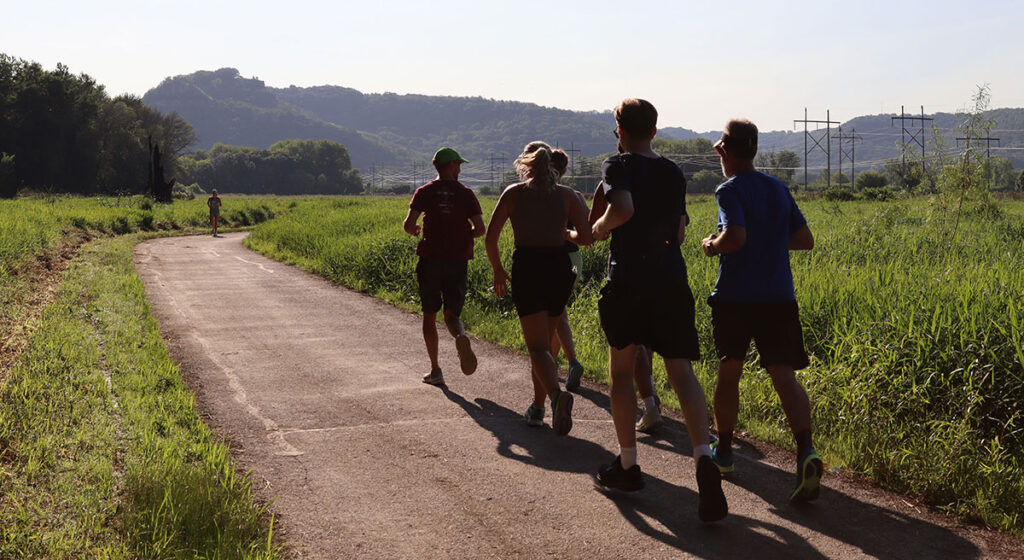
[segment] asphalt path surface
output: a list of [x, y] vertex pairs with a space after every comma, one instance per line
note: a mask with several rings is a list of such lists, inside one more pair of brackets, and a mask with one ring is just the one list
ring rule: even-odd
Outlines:
[[699, 523], [694, 463], [685, 428], [674, 414], [657, 436], [640, 436], [639, 457], [648, 487], [631, 495], [595, 487], [593, 473], [617, 453], [606, 388], [586, 381], [576, 397], [573, 430], [564, 438], [552, 434], [549, 407], [544, 428], [529, 428], [521, 417], [532, 396], [528, 357], [473, 338], [480, 365], [472, 377], [461, 374], [453, 342], [441, 326], [441, 363], [448, 387], [432, 387], [419, 381], [429, 369], [418, 316], [251, 252], [242, 246], [243, 233], [216, 237], [180, 237], [148, 241], [135, 247], [135, 261], [166, 343], [196, 395], [197, 407], [213, 431], [228, 441], [239, 469], [252, 471], [257, 496], [268, 501], [289, 557], [298, 558], [850, 558], [1024, 558], [1021, 541], [956, 521], [905, 498], [838, 475], [826, 476], [819, 500], [799, 507], [786, 501], [793, 482], [793, 454], [745, 440], [737, 451], [737, 472], [723, 484], [731, 512], [722, 523]]

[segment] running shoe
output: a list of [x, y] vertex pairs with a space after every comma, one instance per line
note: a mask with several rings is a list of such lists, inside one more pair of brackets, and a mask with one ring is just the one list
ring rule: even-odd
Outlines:
[[710, 442], [710, 446], [712, 450], [712, 460], [718, 467], [719, 471], [723, 474], [731, 473], [735, 471], [733, 455], [731, 450], [726, 451], [719, 448], [719, 442], [716, 438], [712, 437]]
[[643, 489], [645, 485], [639, 465], [635, 464], [627, 470], [623, 468], [621, 462], [621, 457], [617, 456], [613, 462], [609, 464], [601, 466], [598, 473], [597, 480], [602, 486], [629, 492], [637, 491]]
[[424, 383], [436, 386], [446, 385], [440, 368], [433, 368], [429, 374], [425, 375], [422, 379], [423, 383]]
[[575, 358], [569, 361], [567, 378], [565, 386], [567, 390], [573, 391], [579, 388], [581, 384], [581, 378], [584, 372], [584, 367]]
[[791, 502], [806, 502], [816, 500], [819, 494], [820, 484], [820, 479], [823, 473], [823, 463], [820, 457], [811, 446], [801, 456], [798, 460], [797, 473], [796, 471], [797, 483], [789, 498]]
[[710, 456], [703, 455], [698, 459], [696, 475], [699, 493], [698, 518], [704, 522], [713, 522], [723, 519], [728, 514], [728, 505], [721, 486], [721, 474]]
[[475, 372], [477, 365], [477, 359], [471, 347], [470, 339], [467, 335], [463, 334], [456, 337], [455, 342], [460, 362], [461, 371], [466, 375], [470, 375]]
[[641, 432], [650, 434], [656, 432], [663, 424], [663, 419], [660, 413], [658, 406], [645, 408], [643, 414], [636, 424], [635, 429]]
[[552, 425], [555, 434], [560, 436], [568, 434], [572, 427], [572, 422], [571, 413], [573, 405], [573, 395], [567, 391], [558, 391], [554, 398]]
[[537, 407], [531, 404], [526, 411], [524, 415], [528, 426], [535, 427], [540, 427], [544, 426], [544, 421], [545, 409], [542, 407]]

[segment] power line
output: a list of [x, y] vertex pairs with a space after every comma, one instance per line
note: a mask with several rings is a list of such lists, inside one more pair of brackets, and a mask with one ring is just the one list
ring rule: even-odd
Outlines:
[[[904, 183], [906, 183], [906, 150], [907, 146], [906, 137], [907, 132], [911, 134], [911, 140], [920, 145], [922, 153], [922, 161], [921, 159], [922, 171], [925, 167], [925, 158], [924, 121], [933, 121], [933, 117], [924, 117], [924, 113], [923, 104], [921, 107], [921, 117], [905, 115], [904, 106], [901, 105], [901, 113], [899, 117], [895, 116], [891, 117], [891, 125], [897, 120], [901, 120], [901, 135], [902, 168]], [[915, 122], [920, 120], [920, 137], [918, 137], [918, 131], [909, 131], [906, 124], [907, 121]]]
[[[827, 176], [827, 188], [831, 188], [831, 135], [830, 128], [831, 124], [840, 124], [842, 123], [830, 120], [830, 112], [826, 109], [826, 118], [824, 121], [818, 120], [809, 120], [807, 117], [807, 109], [805, 106], [805, 116], [803, 120], [794, 120], [794, 127], [799, 123], [804, 123], [804, 188], [808, 186], [807, 162], [809, 151], [816, 147], [822, 150], [826, 155], [828, 169]], [[808, 123], [825, 124], [826, 128], [823, 135], [816, 138], [808, 129]], [[808, 143], [809, 138], [815, 143], [809, 150]], [[821, 142], [824, 138], [827, 144], [823, 147]]]

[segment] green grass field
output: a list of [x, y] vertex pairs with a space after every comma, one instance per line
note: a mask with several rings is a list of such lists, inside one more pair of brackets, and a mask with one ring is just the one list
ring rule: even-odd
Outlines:
[[[817, 446], [831, 466], [874, 479], [886, 487], [919, 496], [934, 505], [1021, 535], [1024, 529], [1024, 397], [1024, 350], [1022, 336], [1024, 277], [1024, 203], [1002, 202], [999, 213], [966, 214], [954, 233], [951, 214], [934, 209], [927, 199], [884, 203], [807, 201], [800, 203], [817, 238], [814, 252], [793, 254], [792, 263], [811, 366], [799, 374], [812, 400]], [[414, 240], [400, 230], [409, 200], [402, 197], [324, 199], [302, 203], [290, 215], [259, 225], [246, 243], [255, 250], [408, 308], [417, 308]], [[592, 378], [606, 381], [606, 344], [596, 316], [597, 292], [603, 280], [607, 243], [584, 252], [584, 270], [569, 311], [580, 357]], [[480, 239], [469, 272], [469, 291], [464, 317], [473, 334], [510, 347], [524, 349], [512, 301], [493, 298], [490, 271]], [[698, 240], [715, 229], [715, 203], [711, 197], [691, 197], [689, 208], [693, 221], [683, 252], [689, 267], [691, 287], [698, 302], [697, 322], [705, 356], [712, 356], [709, 307], [702, 303], [714, 285], [718, 264], [699, 253]], [[768, 379], [751, 354], [742, 386], [741, 427], [756, 438], [793, 447], [784, 416]], [[710, 396], [714, 378], [714, 360], [705, 359], [695, 367]], [[675, 399], [660, 368], [655, 375], [663, 399], [671, 404]], [[511, 252], [511, 234], [506, 230], [501, 247], [507, 260]], [[488, 218], [495, 199], [480, 200]], [[523, 400], [529, 399], [528, 376], [524, 370]]]
[[[131, 259], [132, 245], [147, 237], [193, 231], [207, 222], [203, 200], [155, 206], [143, 199], [61, 198], [0, 200], [0, 298], [4, 303], [0, 331], [6, 353], [8, 337], [27, 336], [27, 341], [8, 371], [0, 370], [0, 558], [279, 558], [279, 546], [272, 542], [272, 522], [263, 505], [254, 503], [247, 476], [236, 471], [225, 446], [211, 435], [193, 408], [193, 398], [162, 342]], [[44, 309], [34, 309], [33, 293], [46, 289], [31, 270], [43, 266], [37, 256], [58, 246], [75, 228], [88, 228], [98, 239], [85, 245], [57, 281], [56, 296]], [[270, 197], [226, 197], [226, 221], [233, 226], [255, 223], [282, 213], [299, 200]]]

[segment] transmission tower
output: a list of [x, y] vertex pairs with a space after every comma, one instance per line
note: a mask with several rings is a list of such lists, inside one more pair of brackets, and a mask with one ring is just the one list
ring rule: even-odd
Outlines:
[[[895, 116], [891, 117], [891, 127], [896, 120], [901, 120], [901, 140], [902, 162], [901, 166], [904, 183], [906, 183], [907, 172], [906, 167], [906, 152], [908, 144], [906, 138], [909, 133], [910, 139], [921, 147], [922, 157], [921, 163], [923, 172], [925, 168], [925, 122], [934, 120], [930, 117], [925, 117], [924, 114], [923, 104], [921, 107], [921, 117], [906, 115], [904, 111], [904, 106], [901, 105], [901, 113], [899, 117]], [[907, 128], [907, 121], [913, 122], [920, 122], [920, 130], [912, 130]]]
[[[827, 176], [827, 188], [831, 188], [831, 135], [830, 128], [831, 124], [841, 124], [838, 122], [830, 120], [830, 112], [826, 109], [826, 118], [824, 121], [818, 120], [809, 120], [807, 117], [807, 110], [805, 107], [805, 118], [801, 120], [794, 120], [794, 128], [797, 123], [804, 123], [804, 188], [808, 187], [808, 180], [807, 163], [809, 153], [816, 148], [821, 150], [826, 156], [827, 164], [826, 168]], [[815, 138], [816, 131], [810, 131], [808, 128], [808, 123], [825, 124], [826, 128], [821, 135]], [[811, 147], [808, 143], [808, 138], [815, 144]], [[825, 146], [821, 144], [822, 140], [825, 140]]]
[[[966, 143], [964, 154], [971, 149], [971, 141], [984, 141], [986, 144], [986, 163], [991, 175], [992, 171], [991, 160], [991, 143], [993, 142], [999, 143], [1001, 139], [992, 137], [987, 132], [985, 137], [957, 137], [956, 139], [958, 146], [962, 140]], [[994, 184], [994, 178], [989, 177], [993, 180]]]
[[[504, 157], [500, 155], [495, 156], [492, 152], [488, 158], [490, 174], [490, 185], [493, 189], [495, 186], [495, 171], [498, 170], [498, 179], [500, 180], [502, 176], [501, 165], [504, 161]], [[498, 164], [497, 168], [494, 164]]]
[[570, 144], [570, 149], [566, 150], [570, 157], [570, 174], [574, 179], [577, 174], [576, 171], [576, 163], [581, 150], [575, 148], [573, 143]]
[[[856, 142], [863, 141], [863, 138], [855, 134], [855, 128], [848, 134], [844, 135], [840, 125], [837, 134], [832, 137], [838, 139], [839, 157], [839, 173], [842, 173], [844, 155], [847, 156], [851, 163], [850, 165], [851, 171], [850, 178], [851, 190], [855, 189], [855, 150]], [[850, 150], [844, 149], [844, 145], [848, 145]]]

